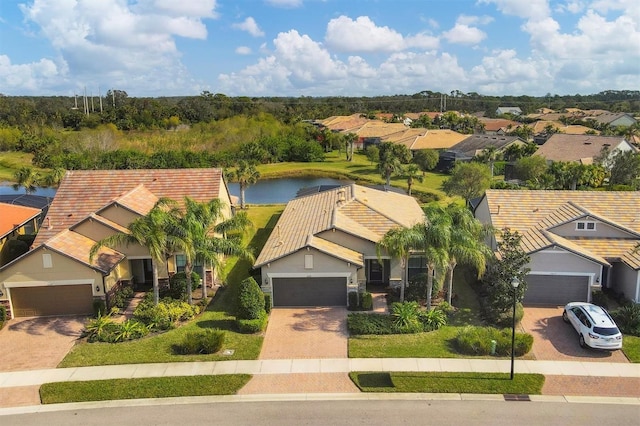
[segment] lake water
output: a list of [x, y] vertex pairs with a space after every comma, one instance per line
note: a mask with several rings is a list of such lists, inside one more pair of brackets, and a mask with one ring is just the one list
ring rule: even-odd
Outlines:
[[[286, 203], [295, 197], [300, 189], [323, 185], [345, 185], [353, 182], [350, 181], [333, 179], [331, 178], [281, 178], [277, 179], [270, 179], [260, 180], [255, 184], [248, 187], [245, 191], [245, 202], [248, 204], [267, 204]], [[239, 184], [235, 183], [229, 183], [229, 191], [231, 195], [240, 196]]]
[[[281, 179], [260, 180], [255, 184], [248, 187], [245, 191], [245, 202], [249, 204], [269, 204], [286, 203], [295, 197], [300, 189], [312, 187], [320, 185], [343, 185], [351, 183], [350, 181], [340, 180], [329, 178], [279, 178]], [[0, 195], [12, 195], [25, 194], [24, 188], [20, 188], [16, 191], [9, 183], [2, 183], [0, 186]], [[37, 188], [33, 195], [54, 197], [56, 190], [55, 188]], [[240, 191], [238, 183], [229, 183], [229, 190], [232, 195], [239, 197]]]

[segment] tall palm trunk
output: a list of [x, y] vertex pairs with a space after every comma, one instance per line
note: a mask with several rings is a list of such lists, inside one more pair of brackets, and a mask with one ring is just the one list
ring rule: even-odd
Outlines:
[[403, 280], [401, 284], [400, 291], [400, 302], [404, 302], [405, 300], [405, 287], [407, 286], [408, 280], [408, 256], [406, 256], [402, 258], [403, 266], [403, 276], [404, 274]]
[[154, 306], [157, 306], [159, 302], [159, 287], [158, 268], [157, 263], [156, 261], [152, 259], [152, 266], [153, 286], [153, 290]]
[[427, 291], [426, 310], [429, 311], [431, 310], [431, 303], [433, 287], [433, 278], [434, 266], [432, 265], [428, 265], [427, 270]]
[[193, 301], [192, 290], [192, 282], [191, 284], [192, 276], [192, 266], [190, 263], [186, 263], [185, 266], [186, 281], [186, 285], [187, 301], [189, 305], [192, 305]]
[[453, 278], [454, 270], [457, 264], [455, 261], [453, 261], [449, 263], [448, 270], [448, 281], [447, 298], [447, 302], [450, 306], [452, 302], [452, 294]]

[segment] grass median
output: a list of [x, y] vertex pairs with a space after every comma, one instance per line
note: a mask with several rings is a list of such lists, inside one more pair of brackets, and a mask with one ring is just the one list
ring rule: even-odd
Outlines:
[[350, 378], [362, 392], [373, 392], [424, 393], [461, 393], [484, 394], [541, 394], [545, 379], [543, 375], [537, 374], [516, 374], [511, 381], [508, 373], [440, 372], [351, 372]]
[[40, 386], [40, 397], [43, 404], [132, 399], [217, 395], [233, 395], [247, 383], [251, 377], [251, 375], [235, 374], [233, 375], [220, 375], [212, 376], [208, 375], [125, 379], [50, 383]]

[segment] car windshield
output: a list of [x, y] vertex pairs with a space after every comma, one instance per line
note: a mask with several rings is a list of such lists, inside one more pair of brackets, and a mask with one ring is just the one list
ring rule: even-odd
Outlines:
[[594, 327], [593, 330], [595, 333], [606, 336], [616, 335], [616, 334], [620, 333], [617, 327], [606, 327], [608, 328], [602, 327]]

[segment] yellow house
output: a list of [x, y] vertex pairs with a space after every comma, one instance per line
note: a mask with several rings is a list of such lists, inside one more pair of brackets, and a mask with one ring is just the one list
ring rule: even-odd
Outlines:
[[[204, 169], [129, 170], [69, 171], [61, 183], [30, 251], [0, 268], [0, 302], [6, 306], [12, 317], [89, 314], [93, 312], [93, 304], [96, 299], [107, 300], [120, 286], [133, 284], [143, 285], [151, 283], [151, 257], [146, 248], [136, 245], [100, 249], [93, 259], [89, 258], [90, 249], [98, 241], [117, 232], [127, 232], [126, 227], [135, 219], [148, 213], [160, 198], [168, 198], [181, 203], [186, 196], [200, 202], [221, 199], [225, 205], [224, 218], [231, 217], [232, 211], [230, 196], [221, 169], [208, 168]], [[183, 257], [179, 253], [171, 256], [165, 264], [159, 266], [159, 278], [165, 280], [174, 273], [180, 271]], [[199, 269], [206, 285], [213, 285], [214, 271]]]

